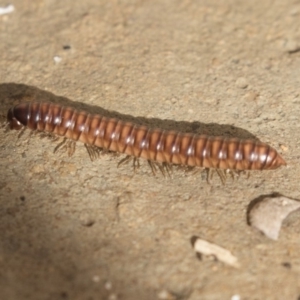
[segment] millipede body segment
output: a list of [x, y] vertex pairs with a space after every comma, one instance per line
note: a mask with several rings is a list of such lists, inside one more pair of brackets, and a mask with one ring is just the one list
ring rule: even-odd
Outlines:
[[93, 115], [86, 112], [55, 104], [43, 102], [35, 102], [31, 103], [21, 103], [8, 110], [7, 118], [10, 128], [18, 130], [24, 127], [34, 130], [48, 132], [93, 146], [129, 155], [138, 158], [143, 158], [154, 162], [211, 168], [237, 170], [260, 170], [275, 169], [286, 164], [285, 160], [281, 157], [275, 149], [264, 143], [253, 140], [221, 137], [184, 133], [176, 131], [167, 131], [159, 129], [154, 129], [113, 118], [109, 118], [97, 114]]

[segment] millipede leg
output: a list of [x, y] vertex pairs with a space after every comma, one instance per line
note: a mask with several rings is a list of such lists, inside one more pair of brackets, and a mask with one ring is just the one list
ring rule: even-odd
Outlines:
[[118, 169], [122, 164], [127, 164], [130, 160], [131, 162], [132, 156], [128, 155], [127, 156], [119, 161], [117, 165]]
[[[202, 173], [204, 169], [200, 167], [192, 166], [188, 166], [185, 170], [186, 173], [189, 173], [193, 176], [199, 173], [199, 172]], [[207, 176], [206, 174], [204, 179], [207, 179], [206, 175]]]
[[165, 162], [162, 164], [163, 167], [166, 171], [169, 177], [170, 179], [171, 177], [171, 175], [173, 170], [172, 169], [172, 165]]
[[210, 184], [211, 184], [212, 178], [213, 178], [214, 170], [215, 169], [207, 168], [205, 169], [207, 173], [207, 183]]
[[57, 137], [52, 133], [39, 131], [38, 133], [40, 138], [42, 139], [47, 138], [51, 138], [49, 139], [54, 140], [56, 137], [58, 140], [58, 137]]
[[236, 180], [238, 180], [239, 179], [242, 172], [243, 171], [237, 170], [233, 170], [233, 172], [235, 175]]
[[151, 169], [154, 176], [156, 176], [156, 167], [154, 163], [150, 160], [147, 160], [148, 163]]
[[[33, 134], [34, 136], [35, 132], [36, 131], [29, 131], [29, 134], [27, 136], [27, 144], [29, 144], [30, 140]], [[22, 132], [21, 132], [18, 134], [18, 138], [22, 137], [25, 131], [26, 126], [25, 128], [24, 126], [24, 131], [22, 127], [21, 131], [22, 130]]]
[[[22, 127], [22, 128], [18, 134], [17, 139], [18, 137], [18, 139], [22, 137], [26, 129], [26, 127]], [[30, 131], [30, 136], [32, 132], [33, 131]]]
[[91, 161], [95, 160], [94, 159], [94, 154], [91, 147], [85, 143], [84, 145], [87, 151]]
[[101, 149], [102, 149], [101, 154], [105, 155], [106, 154], [110, 153], [111, 152], [107, 149], [98, 148]]
[[74, 153], [76, 149], [76, 142], [71, 140], [70, 139], [66, 145], [68, 152], [68, 156], [71, 157]]
[[217, 169], [216, 170], [221, 180], [223, 185], [225, 185], [226, 181], [226, 173], [223, 171], [225, 170]]
[[9, 122], [5, 121], [7, 122], [4, 122], [0, 124], [0, 128], [5, 128], [8, 124], [9, 126]]
[[91, 161], [92, 161], [96, 160], [99, 156], [99, 152], [97, 152], [96, 148], [92, 146], [90, 147], [89, 147], [91, 155], [90, 157]]
[[228, 175], [229, 173], [233, 181], [235, 180], [235, 176], [233, 171], [229, 169], [226, 169], [226, 172]]
[[68, 138], [65, 138], [61, 141], [63, 142], [61, 142], [54, 148], [53, 153], [55, 153], [66, 143], [67, 139]]
[[139, 170], [140, 164], [140, 163], [138, 158], [134, 157], [133, 160], [133, 165], [134, 171], [135, 173], [138, 168]]
[[184, 171], [185, 173], [189, 173], [193, 171], [195, 168], [194, 166], [186, 166], [185, 168], [184, 166]]
[[5, 122], [0, 125], [1, 130], [3, 127], [4, 132], [6, 133], [10, 130], [10, 126], [9, 122]]
[[226, 174], [230, 174], [231, 177], [233, 181], [239, 178], [240, 174], [240, 171], [236, 170], [227, 169], [226, 172]]
[[91, 160], [92, 161], [93, 161], [100, 157], [99, 156], [102, 151], [102, 149], [98, 147], [92, 145], [86, 144], [84, 144], [85, 147], [88, 153]]
[[72, 140], [68, 140], [67, 138], [64, 138], [63, 141], [58, 144], [54, 149], [53, 153], [55, 153], [60, 149], [67, 149], [68, 155], [69, 157], [73, 155], [75, 151], [76, 147], [76, 142]]
[[52, 135], [52, 142], [56, 142], [61, 138], [59, 136]]
[[95, 153], [97, 157], [95, 158], [99, 158], [100, 154], [104, 153], [103, 152], [103, 149], [99, 147], [95, 146], [93, 146], [93, 150]]
[[164, 177], [166, 177], [164, 166], [161, 164], [157, 164], [159, 169]]

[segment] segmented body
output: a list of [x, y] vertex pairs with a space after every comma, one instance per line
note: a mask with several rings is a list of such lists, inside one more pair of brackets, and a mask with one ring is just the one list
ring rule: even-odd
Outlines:
[[101, 115], [94, 115], [68, 107], [50, 103], [36, 102], [32, 103], [20, 103], [8, 111], [7, 119], [11, 129], [19, 129], [26, 127], [32, 130], [43, 131], [63, 136], [69, 139], [112, 151], [123, 153], [138, 158], [143, 158], [149, 161], [190, 166], [196, 166], [208, 168], [239, 170], [256, 170], [275, 169], [282, 165], [286, 165], [284, 160], [275, 149], [266, 144], [259, 141], [201, 135], [154, 129], [113, 118], [108, 118]]

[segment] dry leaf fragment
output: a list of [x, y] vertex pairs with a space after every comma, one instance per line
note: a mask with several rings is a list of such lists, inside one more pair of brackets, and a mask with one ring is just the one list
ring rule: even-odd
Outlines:
[[233, 267], [237, 268], [241, 267], [236, 257], [231, 254], [231, 252], [217, 245], [208, 242], [199, 238], [196, 238], [193, 244], [194, 248], [195, 251], [204, 255], [210, 255], [215, 256], [218, 260], [223, 262], [224, 263]]
[[266, 197], [261, 201], [255, 204], [252, 208], [249, 213], [249, 221], [251, 226], [256, 228], [264, 233], [268, 237], [271, 239], [276, 240], [278, 239], [279, 233], [283, 220], [292, 212], [300, 208], [300, 202], [295, 200], [284, 197], [276, 197], [274, 198], [270, 197]]

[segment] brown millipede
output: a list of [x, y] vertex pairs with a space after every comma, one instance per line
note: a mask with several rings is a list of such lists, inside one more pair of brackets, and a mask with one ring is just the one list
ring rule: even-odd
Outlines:
[[220, 137], [185, 133], [150, 128], [130, 122], [125, 122], [119, 119], [106, 117], [98, 114], [93, 115], [83, 111], [78, 111], [72, 108], [45, 102], [27, 102], [16, 105], [8, 110], [7, 119], [10, 128], [18, 130], [24, 127], [33, 130], [51, 133], [64, 137], [70, 140], [83, 142], [89, 151], [90, 147], [96, 147], [107, 150], [126, 154], [135, 158], [144, 158], [150, 163], [157, 162], [168, 165], [174, 164], [193, 167], [195, 166], [207, 168], [237, 170], [262, 170], [275, 169], [286, 164], [285, 160], [281, 157], [275, 149], [264, 143], [255, 140]]

